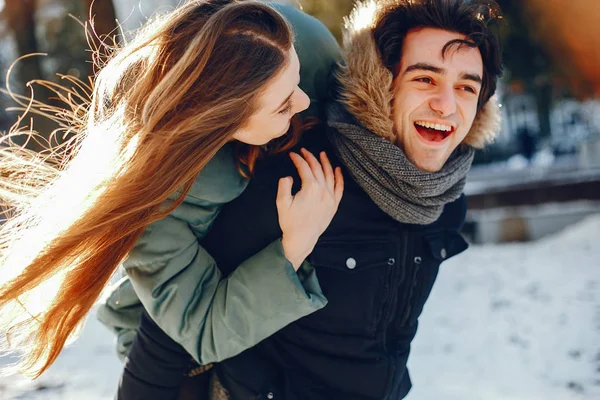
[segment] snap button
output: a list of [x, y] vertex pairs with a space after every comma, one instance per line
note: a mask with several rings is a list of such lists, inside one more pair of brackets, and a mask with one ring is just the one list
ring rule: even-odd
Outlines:
[[414, 258], [414, 263], [416, 264], [420, 264], [422, 261], [421, 257], [418, 256]]
[[443, 249], [441, 250], [440, 254], [443, 260], [444, 259], [447, 257], [447, 252], [445, 248], [441, 248]]
[[267, 399], [271, 400], [274, 399], [274, 394], [273, 392], [269, 392], [268, 394], [267, 392]]
[[352, 269], [354, 269], [356, 267], [357, 263], [355, 259], [351, 257], [346, 260], [346, 264], [347, 268]]
[[389, 258], [388, 261], [388, 265], [394, 265], [395, 263], [395, 259], [393, 258]]

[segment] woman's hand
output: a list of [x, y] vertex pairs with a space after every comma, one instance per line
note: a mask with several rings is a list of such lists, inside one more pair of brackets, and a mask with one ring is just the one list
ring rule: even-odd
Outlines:
[[280, 178], [276, 203], [279, 219], [279, 223], [283, 233], [282, 244], [286, 258], [291, 262], [295, 270], [299, 268], [303, 261], [312, 251], [319, 237], [329, 225], [336, 212], [343, 194], [344, 184], [341, 168], [337, 167], [334, 171], [324, 151], [320, 153], [321, 164], [307, 149], [301, 149], [302, 157], [296, 153], [290, 153], [290, 158], [297, 169], [302, 182], [301, 190], [294, 195], [291, 194], [293, 183], [293, 177]]

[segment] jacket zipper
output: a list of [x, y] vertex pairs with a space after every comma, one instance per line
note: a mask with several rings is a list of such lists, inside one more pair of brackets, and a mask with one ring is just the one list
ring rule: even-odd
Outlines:
[[[384, 398], [385, 400], [389, 399], [393, 391], [396, 377], [397, 361], [395, 354], [391, 355], [388, 355], [388, 337], [394, 333], [393, 314], [392, 312], [388, 317], [387, 326], [384, 337], [384, 346], [390, 367], [387, 385]], [[407, 232], [403, 232], [403, 253], [397, 258], [401, 259], [401, 264], [397, 264], [397, 271], [401, 271], [403, 274], [402, 280], [395, 285], [394, 296], [396, 304], [391, 308], [395, 309], [398, 308], [398, 294], [399, 288], [403, 281], [408, 278], [409, 252], [408, 254], [409, 236]], [[410, 292], [406, 300], [407, 304], [406, 307], [410, 309]]]
[[[390, 291], [384, 315], [382, 328], [383, 328], [383, 346], [386, 356], [389, 352], [388, 343], [388, 338], [393, 327], [394, 318], [393, 317], [398, 306], [398, 293], [399, 287], [406, 277], [406, 265], [408, 245], [408, 236], [406, 232], [402, 232], [403, 249], [403, 253], [397, 251], [396, 255], [399, 262], [392, 266], [390, 277]], [[399, 282], [397, 278], [401, 278]]]
[[421, 264], [414, 263], [414, 269], [412, 279], [412, 283], [408, 289], [409, 291], [407, 299], [407, 304], [405, 310], [406, 310], [402, 318], [400, 326], [404, 327], [412, 313], [412, 307], [411, 305], [413, 301], [413, 297], [415, 296], [415, 290], [418, 284], [418, 280]]

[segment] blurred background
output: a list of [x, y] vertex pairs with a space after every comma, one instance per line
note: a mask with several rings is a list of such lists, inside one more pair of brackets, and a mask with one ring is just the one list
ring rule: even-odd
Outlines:
[[[498, 0], [505, 17], [499, 32], [504, 49], [505, 72], [498, 89], [503, 115], [502, 131], [493, 145], [478, 153], [465, 190], [470, 205], [464, 233], [473, 245], [469, 251], [445, 264], [423, 316], [411, 359], [415, 386], [410, 399], [600, 399], [600, 246], [595, 242], [600, 236], [600, 0]], [[85, 79], [92, 75], [91, 56], [81, 23], [87, 21], [92, 0], [0, 0], [0, 88], [9, 85], [15, 93], [30, 94], [24, 83], [39, 78], [59, 81], [62, 73]], [[120, 371], [111, 343], [112, 337], [91, 318], [82, 338], [61, 357], [55, 368], [34, 383], [15, 377], [0, 380], [0, 398], [110, 399]], [[133, 31], [154, 13], [171, 11], [181, 0], [96, 0], [92, 7], [97, 34]], [[342, 19], [353, 7], [352, 0], [284, 0], [321, 20], [341, 42]], [[6, 110], [14, 105], [6, 95], [0, 95], [0, 132], [8, 131], [19, 113]], [[20, 55], [46, 52], [47, 56], [30, 57], [16, 63], [7, 81], [7, 69]], [[42, 133], [49, 133], [56, 127], [41, 118], [33, 123]], [[36, 98], [47, 96], [43, 88], [36, 87]]]

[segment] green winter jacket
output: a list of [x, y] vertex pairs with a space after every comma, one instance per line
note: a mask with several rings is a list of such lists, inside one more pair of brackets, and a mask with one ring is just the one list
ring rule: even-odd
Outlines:
[[[182, 204], [168, 216], [151, 224], [142, 235], [123, 264], [127, 276], [122, 279], [98, 310], [98, 318], [117, 334], [117, 350], [121, 357], [126, 356], [132, 343], [143, 306], [164, 331], [187, 350], [198, 363], [203, 364], [220, 361], [233, 356], [251, 347], [290, 323], [323, 307], [327, 302], [321, 291], [314, 269], [305, 261], [297, 273], [284, 255], [280, 240], [274, 242], [239, 266], [229, 277], [223, 278], [215, 262], [199, 243], [209, 229], [223, 205], [239, 196], [248, 183], [238, 172], [234, 160], [233, 145], [225, 145], [202, 171]], [[319, 21], [289, 6], [273, 4], [293, 25], [296, 35], [295, 46], [301, 62], [301, 86], [311, 99], [308, 115], [319, 115], [321, 106], [326, 100], [330, 72], [339, 57], [339, 47], [330, 33]]]

